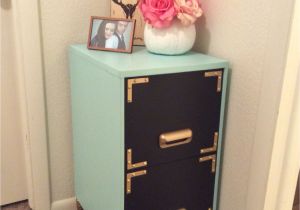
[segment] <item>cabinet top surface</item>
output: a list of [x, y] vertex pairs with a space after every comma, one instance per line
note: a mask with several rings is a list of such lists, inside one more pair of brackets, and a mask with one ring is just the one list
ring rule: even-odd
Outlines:
[[123, 53], [119, 53], [104, 51], [99, 51], [91, 50], [87, 49], [86, 45], [72, 45], [70, 48], [70, 53], [76, 55], [81, 56], [83, 60], [86, 60], [94, 63], [100, 67], [104, 70], [114, 75], [121, 77], [132, 77], [144, 75], [151, 75], [171, 73], [186, 72], [191, 71], [213, 69], [220, 68], [224, 68], [228, 67], [228, 62], [225, 60], [206, 55], [191, 51], [183, 55], [173, 56], [158, 55], [154, 54], [148, 52], [145, 47], [138, 46], [134, 46], [132, 54]]

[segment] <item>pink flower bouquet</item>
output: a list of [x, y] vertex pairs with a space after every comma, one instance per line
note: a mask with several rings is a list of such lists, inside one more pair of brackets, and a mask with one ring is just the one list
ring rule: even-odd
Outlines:
[[140, 0], [139, 4], [139, 8], [146, 22], [151, 25], [155, 28], [165, 28], [169, 27], [174, 19], [179, 19], [183, 25], [188, 26], [195, 22], [197, 18], [201, 16], [203, 12], [200, 6], [199, 0]]

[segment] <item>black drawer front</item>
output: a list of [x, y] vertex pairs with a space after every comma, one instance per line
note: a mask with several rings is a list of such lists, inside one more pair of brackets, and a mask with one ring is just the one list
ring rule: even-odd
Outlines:
[[190, 159], [182, 160], [159, 166], [146, 168], [146, 174], [131, 178], [131, 193], [126, 192], [127, 186], [125, 188], [125, 210], [177, 210], [181, 209], [192, 210], [207, 210], [213, 206], [213, 198], [215, 174], [211, 172], [212, 166], [212, 161], [199, 162], [199, 158], [192, 158]]
[[[126, 127], [126, 139], [131, 140], [125, 142], [125, 146], [127, 149], [125, 153], [126, 155], [125, 160], [128, 161], [128, 149], [131, 149], [132, 164], [143, 161], [147, 161], [147, 166], [153, 166], [162, 164], [174, 161], [191, 157], [196, 157], [200, 156], [200, 150], [207, 148], [212, 148], [214, 144], [215, 135], [215, 131], [212, 127], [206, 131], [201, 129], [201, 119], [197, 119], [191, 122], [189, 121], [182, 121], [174, 123], [162, 124], [152, 126], [147, 129], [137, 129], [137, 130], [130, 126]], [[161, 148], [159, 141], [160, 134], [170, 131], [183, 129], [184, 128], [188, 128], [192, 130], [192, 139], [190, 142], [178, 145], [173, 146], [170, 144], [171, 146], [166, 148]], [[214, 152], [218, 149], [216, 148], [210, 152]]]
[[[159, 75], [147, 77], [149, 81], [135, 84], [131, 86], [131, 90], [128, 91], [128, 86], [130, 78], [125, 80], [125, 150], [132, 149], [133, 159], [134, 162], [147, 161], [148, 166], [156, 165], [199, 155], [201, 149], [213, 146], [215, 132], [218, 132], [219, 127], [221, 100], [221, 90], [217, 89], [218, 84], [222, 84], [222, 80], [218, 81], [218, 76], [206, 76], [206, 73], [217, 72], [222, 74], [223, 70], [215, 70], [213, 71], [201, 71], [175, 74]], [[163, 149], [159, 146], [159, 136], [164, 133], [182, 129], [191, 129], [193, 133], [192, 141], [189, 143]], [[132, 102], [128, 102], [128, 94], [131, 91]]]
[[[148, 121], [151, 123], [156, 123], [159, 121], [167, 122], [171, 121], [190, 120], [199, 117], [207, 121], [207, 127], [218, 123], [218, 117], [220, 112], [221, 92], [217, 90], [218, 80], [218, 76], [205, 76], [205, 73], [210, 72], [223, 72], [223, 70], [216, 70], [212, 71], [199, 71], [193, 72], [172, 74], [149, 76], [150, 77], [145, 76], [149, 81], [145, 83], [132, 84], [132, 102], [125, 101], [125, 117], [126, 123], [138, 123]], [[128, 78], [125, 83], [125, 94], [127, 100], [128, 98], [128, 80], [135, 78]]]

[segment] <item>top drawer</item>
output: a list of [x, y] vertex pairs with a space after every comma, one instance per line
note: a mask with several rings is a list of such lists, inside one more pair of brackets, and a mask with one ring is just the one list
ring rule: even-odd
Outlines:
[[[201, 71], [140, 77], [138, 78], [126, 78], [125, 85], [125, 150], [133, 149], [136, 159], [147, 160], [149, 165], [155, 165], [161, 163], [198, 155], [201, 148], [211, 144], [214, 132], [218, 132], [219, 128], [223, 72], [223, 69]], [[185, 140], [184, 137], [177, 142], [170, 134], [167, 139], [171, 138], [171, 141], [175, 140], [174, 143], [179, 143], [178, 148], [174, 149], [171, 147], [168, 148], [169, 151], [176, 150], [180, 150], [180, 152], [171, 153], [166, 157], [160, 159], [161, 150], [159, 142], [159, 138], [162, 133], [167, 133], [183, 129], [190, 129], [198, 136], [204, 137], [194, 139], [193, 143], [180, 146], [180, 141]]]

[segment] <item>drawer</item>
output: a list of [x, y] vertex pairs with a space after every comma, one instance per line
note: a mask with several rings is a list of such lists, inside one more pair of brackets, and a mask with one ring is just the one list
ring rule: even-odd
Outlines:
[[[128, 150], [132, 151], [133, 162], [138, 162], [147, 161], [147, 164], [151, 166], [200, 155], [200, 149], [211, 148], [217, 140], [220, 120], [221, 98], [221, 89], [223, 69], [207, 71], [199, 71], [183, 73], [159, 75], [137, 78], [135, 82], [130, 78], [126, 79], [125, 86], [125, 154], [127, 154]], [[167, 141], [169, 147], [163, 149], [160, 144], [160, 136], [164, 134], [169, 137], [171, 132], [175, 132], [170, 141]], [[192, 136], [190, 143], [185, 135], [181, 135], [181, 130], [190, 129]], [[215, 152], [215, 148], [212, 152]]]
[[[207, 210], [213, 206], [213, 197], [215, 178], [215, 174], [212, 170], [212, 161], [208, 161], [200, 162], [198, 158], [191, 158], [155, 167], [149, 167], [144, 170], [135, 172], [135, 176], [133, 176], [129, 173], [125, 174], [126, 179], [125, 180], [126, 185], [125, 190], [125, 210], [203, 210]], [[129, 188], [130, 192], [127, 191]]]
[[221, 99], [221, 90], [223, 70], [219, 69], [218, 70], [208, 71], [198, 71], [194, 72], [170, 74], [140, 77], [138, 78], [127, 78], [125, 82], [125, 117], [126, 123], [139, 123], [143, 122], [147, 124], [154, 124], [160, 122], [168, 123], [173, 121], [190, 120], [196, 118], [204, 119], [206, 127], [218, 124], [220, 111]]
[[[201, 154], [211, 153], [216, 152], [218, 141], [218, 126], [211, 127], [206, 130], [202, 130], [202, 119], [195, 119], [192, 121], [187, 121], [171, 122], [166, 124], [159, 122], [153, 125], [142, 127], [143, 122], [134, 126], [130, 125], [126, 125], [125, 134], [125, 155], [126, 153], [125, 161], [129, 161], [139, 167], [143, 167], [140, 164], [147, 160], [147, 166], [152, 166], [170, 162], [191, 157], [197, 157]], [[128, 167], [126, 168], [130, 169], [132, 168]], [[204, 149], [204, 151], [200, 151]]]

